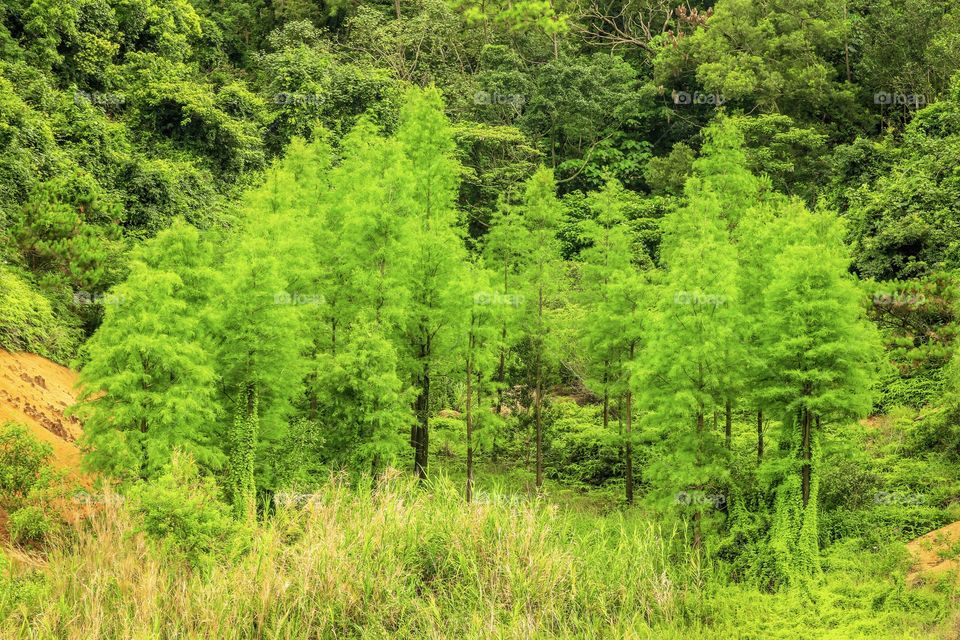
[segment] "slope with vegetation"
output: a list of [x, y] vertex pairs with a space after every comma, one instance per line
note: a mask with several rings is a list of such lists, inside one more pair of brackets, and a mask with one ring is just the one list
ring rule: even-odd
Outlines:
[[955, 544], [932, 532], [960, 518], [960, 354], [956, 354], [958, 258], [956, 131], [960, 116], [960, 15], [951, 3], [695, 2], [677, 6], [655, 0], [332, 2], [81, 0], [68, 6], [21, 0], [0, 12], [0, 346], [72, 363], [79, 372], [76, 402], [60, 425], [82, 421], [83, 468], [99, 484], [77, 526], [40, 516], [68, 490], [50, 471], [51, 452], [15, 426], [3, 427], [9, 455], [0, 475], [3, 500], [20, 514], [13, 543], [33, 560], [4, 561], [0, 610], [12, 635], [128, 637], [154, 634], [211, 637], [953, 637], [957, 581], [925, 565], [951, 568]]

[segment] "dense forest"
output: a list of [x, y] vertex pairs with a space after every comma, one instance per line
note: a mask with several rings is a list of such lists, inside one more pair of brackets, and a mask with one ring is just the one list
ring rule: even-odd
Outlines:
[[[722, 0], [684, 3], [646, 0], [5, 0], [0, 21], [0, 355], [35, 354], [76, 371], [75, 403], [63, 412], [83, 433], [54, 430], [83, 456], [76, 466], [55, 463], [55, 448], [4, 412], [0, 419], [0, 638], [960, 638], [960, 350], [960, 5], [944, 0]], [[24, 405], [0, 380], [0, 404]]]

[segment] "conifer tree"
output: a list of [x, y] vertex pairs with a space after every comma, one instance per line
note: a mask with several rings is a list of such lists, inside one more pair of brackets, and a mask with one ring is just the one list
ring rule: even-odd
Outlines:
[[168, 464], [174, 447], [181, 447], [208, 469], [218, 468], [225, 459], [215, 427], [218, 412], [215, 369], [208, 347], [207, 325], [204, 321], [205, 306], [212, 289], [211, 251], [196, 229], [181, 220], [146, 243], [134, 254], [128, 279], [114, 288], [105, 299], [105, 315], [102, 325], [85, 346], [86, 360], [80, 371], [81, 394], [76, 412], [84, 421], [85, 462], [91, 469], [127, 479], [152, 477]]
[[410, 167], [397, 141], [382, 137], [369, 120], [361, 119], [342, 144], [343, 161], [331, 174], [331, 188], [323, 220], [314, 234], [318, 269], [316, 289], [323, 291], [323, 301], [317, 309], [311, 383], [311, 415], [323, 421], [328, 461], [368, 469], [373, 473], [396, 461], [397, 424], [412, 425], [407, 386], [401, 380], [397, 347], [393, 341], [403, 320], [403, 304], [408, 292], [404, 286], [402, 254], [405, 212], [409, 205], [403, 179]]
[[248, 520], [254, 516], [255, 487], [271, 484], [268, 464], [260, 483], [255, 481], [254, 473], [257, 450], [281, 439], [295, 398], [300, 396], [306, 371], [307, 334], [301, 328], [304, 313], [313, 301], [290, 291], [304, 276], [298, 260], [286, 261], [287, 256], [308, 254], [309, 244], [304, 237], [286, 234], [281, 230], [295, 228], [302, 213], [292, 206], [296, 191], [294, 174], [281, 164], [272, 170], [263, 186], [247, 195], [245, 203], [245, 225], [228, 248], [222, 273], [223, 285], [217, 303], [220, 339], [217, 357], [225, 403], [233, 417], [230, 441], [232, 447], [230, 477], [231, 498], [238, 517]]
[[524, 277], [524, 324], [532, 362], [528, 363], [532, 378], [536, 460], [536, 487], [543, 484], [543, 419], [542, 412], [543, 398], [554, 352], [551, 348], [552, 333], [555, 323], [555, 310], [559, 305], [564, 277], [557, 236], [561, 213], [552, 170], [541, 168], [527, 181], [523, 204], [523, 222], [527, 230], [528, 246]]
[[[724, 482], [728, 471], [719, 438], [708, 428], [707, 417], [726, 403], [730, 351], [736, 344], [739, 298], [736, 280], [737, 257], [723, 215], [720, 198], [697, 177], [688, 180], [686, 187], [687, 205], [665, 218], [661, 253], [664, 269], [654, 316], [651, 320], [634, 385], [642, 397], [648, 421], [665, 435], [669, 447], [649, 471], [659, 495], [686, 506], [692, 511], [693, 545], [698, 548], [702, 544], [703, 492]], [[692, 494], [696, 499], [687, 502], [681, 498]]]
[[587, 224], [584, 235], [593, 245], [582, 252], [581, 302], [587, 309], [581, 322], [585, 354], [593, 374], [588, 376], [588, 383], [602, 390], [604, 427], [608, 428], [609, 398], [611, 393], [623, 398], [624, 445], [626, 498], [628, 503], [633, 501], [633, 392], [629, 381], [630, 371], [637, 354], [646, 317], [645, 287], [634, 255], [631, 235], [622, 209], [625, 198], [623, 187], [616, 180], [610, 180], [596, 196], [594, 204], [598, 212], [596, 219]]
[[778, 581], [814, 574], [819, 569], [817, 511], [818, 461], [824, 425], [863, 416], [871, 407], [871, 392], [881, 350], [875, 327], [866, 320], [859, 290], [848, 270], [850, 262], [841, 221], [829, 211], [810, 213], [800, 202], [792, 202], [782, 215], [786, 246], [774, 262], [774, 276], [765, 293], [771, 339], [767, 355], [773, 379], [768, 391], [769, 401], [783, 413], [787, 470], [777, 490], [775, 519], [770, 533], [773, 556], [778, 564]]
[[500, 327], [496, 309], [502, 306], [512, 306], [513, 298], [499, 298], [489, 294], [492, 274], [478, 261], [468, 263], [462, 285], [462, 298], [465, 303], [463, 312], [458, 319], [460, 337], [458, 353], [454, 355], [464, 363], [466, 444], [467, 448], [465, 497], [468, 503], [473, 499], [475, 440], [478, 414], [483, 415], [484, 409], [479, 400], [484, 380], [493, 370], [500, 351], [497, 337]]
[[[508, 386], [507, 371], [514, 348], [521, 335], [520, 323], [523, 318], [522, 282], [530, 245], [529, 233], [519, 208], [502, 200], [492, 219], [490, 229], [484, 237], [483, 253], [484, 263], [491, 272], [491, 291], [482, 293], [497, 297], [501, 304], [491, 305], [490, 310], [498, 327], [496, 339], [497, 363], [494, 375], [496, 388], [496, 414], [501, 417], [505, 412], [504, 393]], [[490, 440], [491, 455], [496, 461], [497, 451], [495, 428]]]
[[406, 302], [405, 339], [408, 351], [408, 365], [417, 394], [415, 402], [416, 424], [411, 431], [411, 443], [415, 451], [414, 471], [418, 478], [426, 479], [429, 454], [429, 425], [431, 406], [431, 382], [440, 357], [451, 348], [451, 311], [463, 302], [458, 299], [456, 283], [461, 276], [465, 250], [456, 207], [456, 199], [459, 180], [459, 165], [454, 156], [455, 147], [451, 127], [443, 112], [443, 103], [438, 89], [411, 89], [407, 94], [396, 137], [408, 161], [408, 169], [402, 181], [408, 191], [407, 205], [403, 212], [405, 223], [403, 238], [404, 276], [410, 295]]

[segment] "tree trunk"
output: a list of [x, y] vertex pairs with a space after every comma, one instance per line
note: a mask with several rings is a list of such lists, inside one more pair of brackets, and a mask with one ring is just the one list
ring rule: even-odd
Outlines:
[[[628, 382], [625, 401], [625, 430], [626, 436], [625, 440], [626, 484], [626, 500], [628, 504], [632, 504], [634, 500], [634, 487], [632, 459], [632, 390]], [[630, 359], [632, 362], [634, 355], [634, 347], [631, 343], [630, 350]]]
[[[429, 362], [424, 362], [424, 367], [420, 383], [420, 391], [416, 400], [417, 423], [415, 427], [415, 452], [414, 471], [417, 478], [421, 481], [426, 480], [428, 462], [429, 442], [429, 419], [430, 397], [430, 375]], [[421, 353], [427, 353], [425, 348]]]
[[762, 408], [758, 408], [757, 413], [757, 457], [758, 463], [762, 462], [764, 451], [763, 417], [763, 413]]
[[[542, 330], [538, 338], [536, 360], [536, 394], [534, 402], [536, 439], [536, 478], [535, 482], [538, 489], [542, 486], [543, 478], [542, 435], [542, 414], [541, 410], [543, 387], [542, 356]], [[543, 308], [544, 304], [543, 287], [541, 284], [538, 294], [538, 323], [542, 329]]]
[[801, 468], [802, 492], [803, 507], [807, 507], [810, 495], [811, 473], [811, 450], [812, 430], [811, 417], [809, 409], [804, 408], [802, 416], [802, 454], [803, 464]]
[[465, 494], [466, 501], [471, 503], [473, 491], [473, 448], [472, 443], [473, 423], [472, 404], [473, 382], [473, 356], [474, 338], [472, 334], [469, 339], [469, 351], [466, 364], [466, 401], [465, 406], [467, 457], [467, 472]]
[[[694, 528], [693, 549], [700, 549], [702, 545], [702, 530], [701, 521], [702, 517], [701, 510], [702, 506], [698, 500], [695, 506], [693, 520]], [[697, 414], [697, 444], [696, 463], [698, 467], [701, 463], [700, 450], [700, 444], [704, 430], [704, 415], [702, 407]]]
[[730, 399], [728, 398], [725, 404], [725, 444], [728, 451], [732, 449], [732, 408]]
[[543, 477], [542, 437], [542, 413], [541, 408], [542, 386], [542, 377], [540, 372], [539, 357], [538, 355], [538, 368], [536, 389], [536, 393], [534, 401], [536, 453], [536, 488], [542, 487]]
[[607, 430], [609, 422], [609, 400], [608, 377], [607, 369], [608, 364], [605, 360], [604, 364], [603, 395], [603, 406], [602, 410], [603, 414], [603, 423], [604, 433]]

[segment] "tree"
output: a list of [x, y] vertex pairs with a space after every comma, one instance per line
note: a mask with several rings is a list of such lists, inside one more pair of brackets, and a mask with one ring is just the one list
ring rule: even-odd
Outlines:
[[281, 165], [271, 171], [264, 185], [246, 196], [245, 225], [227, 249], [222, 273], [223, 285], [216, 303], [218, 311], [217, 324], [220, 335], [217, 361], [221, 376], [224, 401], [234, 416], [229, 440], [231, 444], [230, 493], [236, 516], [249, 519], [255, 516], [255, 487], [271, 484], [268, 465], [259, 484], [254, 479], [257, 448], [280, 439], [294, 399], [300, 396], [307, 367], [305, 356], [308, 346], [308, 335], [301, 329], [304, 311], [313, 301], [289, 292], [304, 275], [298, 272], [296, 259], [287, 260], [287, 256], [309, 255], [309, 245], [303, 236], [292, 237], [285, 231], [298, 225], [298, 211], [291, 206], [296, 192], [294, 172]]
[[859, 289], [849, 273], [850, 258], [843, 241], [845, 228], [831, 212], [811, 213], [795, 201], [782, 216], [787, 245], [773, 263], [775, 276], [765, 292], [771, 341], [766, 354], [774, 377], [768, 391], [770, 401], [784, 414], [783, 442], [786, 446], [782, 480], [777, 490], [775, 519], [770, 533], [773, 554], [778, 563], [778, 579], [786, 581], [812, 573], [819, 568], [817, 513], [817, 463], [823, 427], [829, 423], [862, 416], [871, 408], [871, 392], [881, 350], [876, 328], [866, 320]]
[[215, 369], [203, 320], [206, 301], [212, 292], [211, 250], [194, 227], [180, 221], [135, 252], [128, 279], [112, 289], [106, 298], [104, 322], [83, 348], [87, 359], [80, 370], [81, 394], [76, 412], [84, 421], [85, 463], [92, 469], [126, 479], [153, 477], [168, 463], [174, 447], [179, 445], [207, 469], [216, 469], [222, 464], [224, 456], [216, 428], [218, 410]]
[[624, 411], [621, 417], [625, 422], [624, 447], [626, 498], [632, 504], [634, 490], [633, 467], [633, 391], [628, 379], [640, 344], [647, 312], [643, 281], [639, 273], [631, 235], [623, 212], [624, 188], [615, 180], [609, 180], [602, 191], [597, 194], [594, 203], [598, 216], [586, 224], [584, 234], [593, 245], [580, 253], [583, 261], [580, 284], [581, 298], [587, 310], [581, 322], [585, 352], [592, 375], [587, 376], [587, 384], [602, 389], [603, 405], [603, 426], [607, 430], [609, 417], [609, 400], [611, 392], [624, 399]]
[[[662, 253], [664, 272], [658, 287], [657, 301], [633, 383], [640, 395], [648, 423], [663, 434], [666, 443], [663, 455], [651, 466], [650, 474], [659, 495], [674, 503], [688, 506], [692, 512], [694, 548], [702, 546], [703, 492], [724, 483], [729, 470], [724, 463], [726, 457], [716, 435], [706, 425], [706, 416], [725, 405], [728, 398], [729, 370], [737, 362], [734, 350], [739, 320], [739, 294], [736, 281], [737, 259], [722, 212], [722, 199], [698, 178], [689, 179], [686, 187], [687, 205], [666, 217]], [[691, 491], [697, 500], [681, 500]]]
[[408, 352], [408, 365], [417, 393], [415, 408], [418, 423], [412, 428], [411, 443], [415, 450], [414, 471], [421, 480], [426, 478], [429, 455], [429, 420], [431, 408], [431, 380], [439, 356], [449, 349], [451, 310], [461, 303], [457, 298], [455, 285], [462, 272], [464, 248], [456, 207], [459, 165], [453, 156], [455, 146], [450, 125], [443, 112], [443, 104], [439, 91], [431, 89], [411, 89], [407, 94], [396, 137], [408, 161], [409, 169], [403, 180], [410, 198], [401, 214], [406, 218], [402, 251], [406, 258], [402, 272], [411, 295], [407, 302], [404, 330]]
[[460, 337], [458, 355], [464, 361], [466, 445], [467, 449], [465, 498], [468, 503], [473, 499], [475, 438], [477, 422], [475, 407], [482, 413], [485, 409], [479, 400], [482, 392], [484, 379], [494, 368], [499, 351], [497, 337], [499, 326], [496, 307], [510, 306], [511, 298], [496, 299], [488, 294], [492, 274], [478, 261], [468, 263], [466, 275], [462, 284], [462, 299], [467, 303], [458, 322]]
[[494, 214], [489, 231], [484, 237], [483, 252], [484, 262], [496, 276], [491, 278], [493, 291], [500, 301], [508, 304], [498, 304], [491, 307], [500, 329], [497, 343], [498, 361], [496, 374], [497, 410], [501, 415], [504, 411], [504, 391], [507, 385], [507, 370], [508, 360], [520, 329], [518, 325], [521, 318], [521, 284], [528, 257], [527, 249], [531, 246], [528, 229], [519, 208], [502, 200], [498, 211]]
[[526, 329], [525, 337], [530, 349], [531, 362], [529, 366], [533, 381], [533, 406], [535, 430], [536, 464], [536, 487], [541, 487], [543, 480], [543, 429], [542, 406], [552, 353], [550, 346], [551, 330], [553, 326], [553, 311], [559, 304], [559, 296], [564, 275], [559, 254], [559, 245], [556, 234], [560, 219], [560, 204], [556, 197], [556, 188], [552, 170], [541, 168], [527, 181], [522, 210], [529, 244], [524, 277], [524, 317]]

